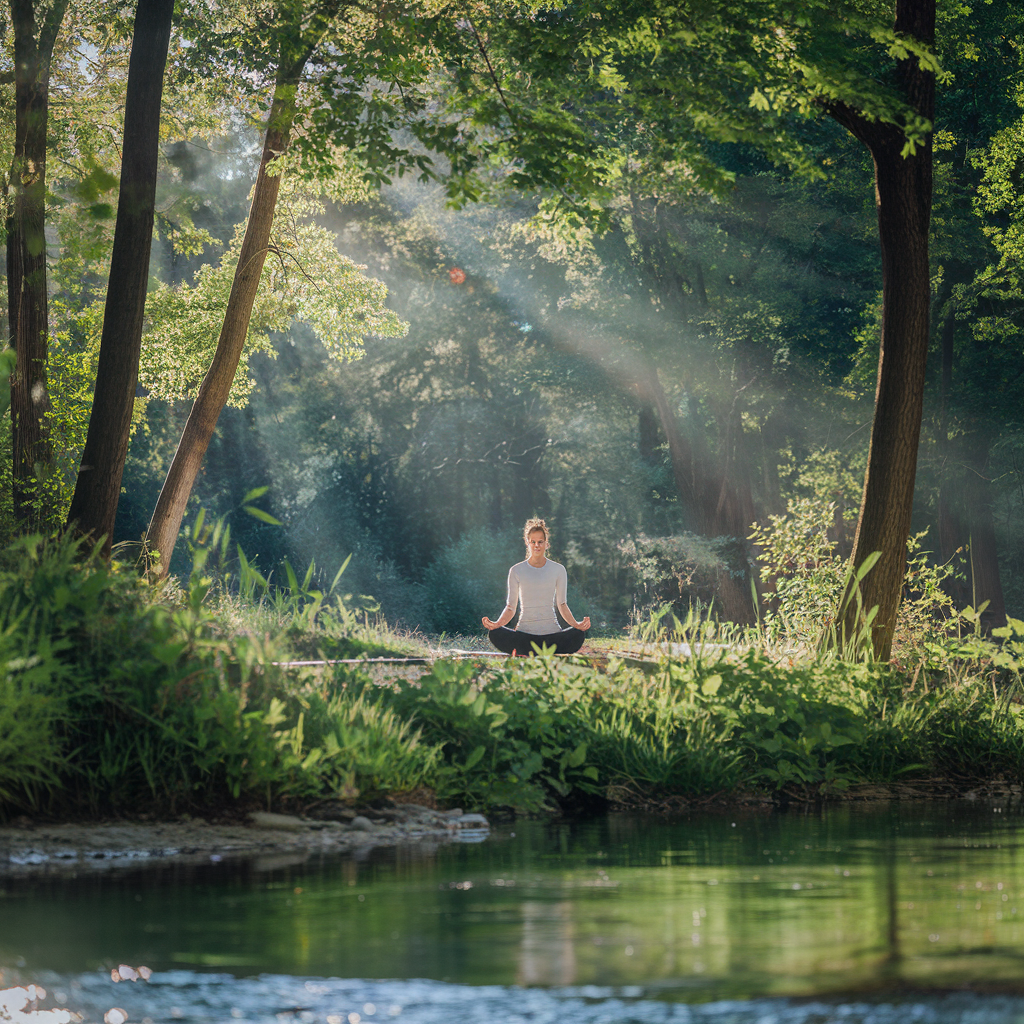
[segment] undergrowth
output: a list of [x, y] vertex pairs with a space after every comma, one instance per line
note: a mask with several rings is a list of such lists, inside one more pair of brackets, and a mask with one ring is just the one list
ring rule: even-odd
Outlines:
[[[997, 778], [1024, 783], [1023, 623], [1013, 619], [994, 642], [969, 629], [962, 636], [934, 630], [899, 666], [809, 653], [783, 658], [706, 622], [655, 619], [646, 638], [661, 653], [644, 662], [612, 656], [604, 666], [544, 655], [496, 662], [436, 661], [418, 678], [384, 678], [367, 664], [295, 665], [323, 654], [410, 651], [412, 640], [394, 641], [338, 591], [341, 573], [329, 585], [284, 569], [278, 587], [243, 560], [242, 574], [227, 587], [209, 567], [226, 538], [214, 527], [194, 545], [194, 570], [182, 587], [152, 587], [130, 567], [106, 563], [73, 540], [20, 539], [0, 558], [0, 812], [84, 816], [215, 811], [227, 806], [301, 809], [326, 799], [362, 802], [429, 789], [444, 803], [532, 812], [600, 804], [662, 807], [744, 793], [835, 796], [855, 784], [941, 778], [967, 782]], [[687, 656], [671, 653], [674, 643], [687, 645]]]

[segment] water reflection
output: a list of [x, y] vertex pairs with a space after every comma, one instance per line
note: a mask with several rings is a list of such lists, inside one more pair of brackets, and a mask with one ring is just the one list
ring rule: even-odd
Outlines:
[[1024, 819], [1015, 808], [942, 804], [875, 808], [840, 807], [813, 814], [746, 813], [697, 815], [671, 822], [621, 815], [583, 823], [516, 823], [514, 840], [506, 832], [478, 845], [381, 851], [363, 861], [263, 859], [241, 865], [167, 868], [106, 876], [0, 882], [0, 966], [27, 978], [32, 971], [82, 972], [142, 961], [161, 972], [179, 968], [346, 978], [426, 978], [465, 984], [636, 989], [684, 1001], [972, 985], [1024, 990], [1024, 868], [1019, 855]]
[[567, 900], [551, 903], [535, 900], [526, 900], [521, 904], [522, 926], [516, 983], [522, 986], [571, 986], [577, 981], [573, 903]]

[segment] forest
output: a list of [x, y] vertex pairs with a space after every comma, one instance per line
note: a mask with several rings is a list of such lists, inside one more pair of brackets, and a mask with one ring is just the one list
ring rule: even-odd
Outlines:
[[[209, 764], [175, 790], [145, 758], [118, 776], [100, 749], [145, 717], [159, 743], [191, 743], [169, 696], [192, 684], [235, 740], [277, 750], [283, 796], [349, 786], [470, 792], [451, 765], [476, 766], [498, 733], [469, 727], [457, 751], [414, 697], [376, 698], [341, 672], [315, 709], [266, 667], [271, 650], [304, 657], [482, 644], [481, 616], [498, 613], [525, 518], [545, 517], [578, 614], [591, 616], [595, 645], [686, 635], [757, 643], [744, 668], [663, 666], [666, 704], [613, 673], [630, 726], [560, 721], [558, 741], [531, 734], [525, 711], [503, 776], [493, 760], [484, 802], [539, 808], [549, 793], [589, 792], [716, 791], [738, 784], [743, 760], [722, 760], [710, 738], [743, 729], [716, 701], [788, 706], [773, 740], [745, 740], [764, 783], [833, 786], [839, 778], [831, 725], [799, 755], [791, 745], [816, 715], [852, 738], [916, 665], [945, 679], [980, 679], [983, 716], [1007, 711], [1024, 633], [1024, 197], [1024, 12], [1009, 0], [736, 0], [449, 3], [445, 0], [137, 0], [11, 0], [4, 10], [1, 81], [6, 293], [0, 508], [8, 679], [0, 707], [0, 799], [33, 806], [62, 788], [83, 806], [117, 802], [141, 777], [173, 805], [204, 783], [239, 795], [271, 784]], [[991, 753], [965, 769], [962, 742], [943, 731], [964, 709], [924, 687], [931, 725], [889, 762], [881, 739], [844, 781], [916, 771], [1017, 771], [1019, 753]], [[351, 729], [414, 721], [439, 747], [399, 781], [315, 767], [357, 743], [331, 731], [345, 715]], [[571, 687], [548, 663], [474, 681], [459, 668], [433, 668], [438, 702], [458, 717], [460, 685], [499, 704]], [[641, 784], [608, 750], [640, 722], [685, 747]], [[837, 651], [857, 669], [813, 668], [769, 699], [781, 649], [791, 658]], [[73, 746], [96, 752], [88, 784], [68, 764]], [[112, 705], [136, 702], [138, 715], [111, 725]], [[72, 706], [83, 733], [53, 724]], [[1014, 710], [1008, 749], [1024, 742]]]

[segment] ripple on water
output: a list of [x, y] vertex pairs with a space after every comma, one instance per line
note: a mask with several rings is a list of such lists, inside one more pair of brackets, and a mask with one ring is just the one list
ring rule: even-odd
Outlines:
[[[1024, 1019], [1024, 998], [957, 994], [889, 1003], [808, 1001], [800, 1003], [777, 999], [725, 1000], [695, 1005], [657, 1001], [638, 987], [615, 989], [592, 986], [552, 989], [460, 985], [428, 980], [307, 979], [284, 975], [265, 975], [247, 979], [181, 970], [156, 973], [148, 984], [117, 989], [117, 1000], [134, 1024], [247, 1024], [375, 1024], [391, 1020], [403, 1024], [480, 1024], [486, 1020], [508, 1024], [819, 1024], [1006, 1024]], [[54, 975], [40, 979], [68, 990], [67, 1007], [83, 1015], [85, 1024], [98, 1024], [112, 1005], [113, 993], [108, 974], [93, 973], [71, 977]]]

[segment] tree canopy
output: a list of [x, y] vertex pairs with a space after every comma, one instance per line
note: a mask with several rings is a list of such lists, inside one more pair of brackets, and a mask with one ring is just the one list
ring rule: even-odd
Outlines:
[[[136, 542], [148, 529], [165, 474], [188, 444], [188, 417], [231, 324], [231, 348], [191, 471], [158, 543], [167, 570], [181, 520], [200, 504], [229, 518], [249, 557], [340, 562], [353, 550], [352, 583], [409, 625], [467, 629], [488, 579], [513, 552], [500, 540], [532, 513], [550, 517], [558, 550], [604, 621], [620, 625], [661, 599], [705, 602], [738, 621], [751, 616], [752, 528], [802, 494], [836, 504], [831, 531], [845, 556], [886, 555], [864, 582], [876, 653], [886, 655], [898, 612], [908, 536], [929, 526], [937, 559], [965, 559], [958, 601], [1020, 608], [1020, 363], [1024, 282], [1020, 281], [1021, 16], [1010, 3], [702, 3], [442, 4], [250, 3], [180, 4], [173, 26], [160, 122], [154, 244], [128, 453], [113, 540]], [[75, 484], [92, 400], [118, 198], [132, 16], [71, 6], [53, 43], [45, 200], [47, 296], [46, 437], [53, 458], [9, 456], [7, 532], [18, 529], [12, 495], [62, 521]], [[6, 165], [16, 170], [14, 85], [4, 85]], [[266, 483], [269, 521], [246, 518], [243, 495]], [[251, 271], [244, 317], [231, 295]]]

